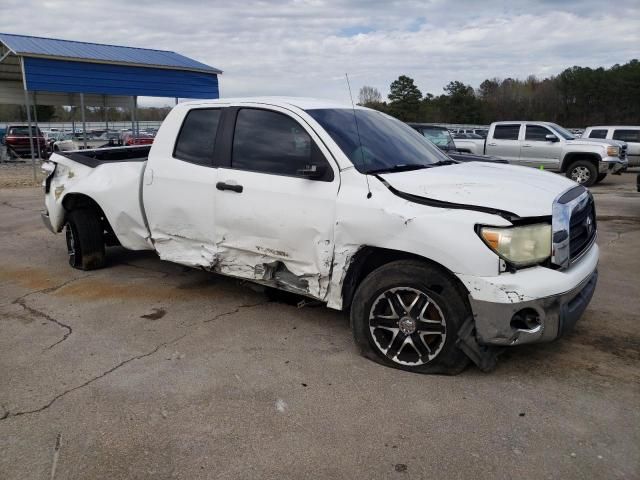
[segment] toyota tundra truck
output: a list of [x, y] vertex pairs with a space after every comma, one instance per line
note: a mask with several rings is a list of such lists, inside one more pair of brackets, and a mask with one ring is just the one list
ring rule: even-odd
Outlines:
[[628, 165], [626, 154], [627, 146], [625, 142], [614, 140], [583, 138], [576, 138], [572, 133], [556, 124], [547, 122], [513, 121], [491, 123], [487, 139], [455, 139], [456, 149], [470, 153], [490, 155], [505, 159], [511, 164], [537, 168], [565, 174], [569, 178], [587, 187], [603, 180], [608, 173], [618, 173], [626, 169]]
[[161, 259], [249, 281], [322, 301], [330, 308], [349, 312], [354, 339], [363, 355], [384, 365], [421, 373], [458, 374], [470, 359], [485, 371], [494, 367], [497, 354], [506, 347], [555, 340], [571, 329], [588, 305], [596, 286], [598, 255], [594, 201], [589, 191], [571, 180], [547, 172], [503, 164], [454, 161], [409, 126], [378, 111], [313, 99], [262, 98], [181, 103], [173, 108], [162, 125], [152, 145], [53, 153], [46, 168], [44, 224], [54, 233], [64, 233], [70, 266], [87, 271], [108, 265], [107, 247], [118, 245], [131, 250], [154, 250]]

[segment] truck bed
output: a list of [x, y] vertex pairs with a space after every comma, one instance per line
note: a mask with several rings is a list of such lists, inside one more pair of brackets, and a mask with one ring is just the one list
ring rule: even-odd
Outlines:
[[55, 152], [59, 155], [70, 159], [88, 167], [93, 168], [106, 163], [129, 162], [145, 162], [148, 158], [151, 145], [144, 145], [142, 146], [120, 147], [115, 147], [92, 149], [63, 152]]

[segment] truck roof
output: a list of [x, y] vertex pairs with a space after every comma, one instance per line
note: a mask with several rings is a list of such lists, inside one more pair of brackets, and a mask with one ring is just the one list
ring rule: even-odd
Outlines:
[[514, 120], [512, 121], [502, 121], [494, 122], [492, 123], [498, 125], [503, 124], [529, 124], [550, 125], [554, 125], [554, 122], [538, 121], [515, 120]]
[[[264, 96], [258, 97], [249, 97], [227, 98], [212, 100], [204, 100], [183, 102], [178, 105], [208, 105], [254, 103], [262, 103], [270, 105], [286, 107], [293, 106], [305, 110], [313, 109], [344, 108], [352, 109], [351, 103], [345, 103], [332, 100], [301, 97]], [[356, 104], [355, 108], [359, 109], [363, 109], [366, 107], [361, 107]]]
[[640, 126], [635, 125], [598, 125], [596, 126], [590, 126], [586, 128], [589, 129], [607, 129], [611, 128], [618, 129], [627, 129], [640, 130]]

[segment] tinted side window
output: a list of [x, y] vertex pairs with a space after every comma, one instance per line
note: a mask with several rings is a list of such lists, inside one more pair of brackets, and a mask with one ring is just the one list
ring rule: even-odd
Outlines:
[[589, 137], [590, 138], [596, 138], [605, 139], [607, 134], [607, 130], [605, 129], [595, 129], [590, 132]]
[[519, 135], [520, 125], [498, 125], [495, 126], [493, 138], [495, 139], [510, 140], [517, 140]]
[[202, 165], [211, 166], [213, 162], [213, 156], [216, 134], [221, 114], [221, 109], [194, 109], [187, 114], [180, 131], [177, 139], [174, 153], [174, 157], [186, 161]]
[[526, 130], [525, 139], [531, 141], [546, 141], [546, 135], [554, 134], [551, 131], [544, 127], [535, 125], [527, 125]]
[[233, 142], [232, 159], [231, 164], [232, 168], [279, 175], [292, 176], [301, 176], [298, 171], [312, 163], [312, 140], [308, 133], [293, 119], [283, 114], [271, 111], [255, 109], [242, 109], [238, 112]]
[[613, 139], [629, 142], [636, 143], [640, 143], [640, 130], [631, 130], [615, 129], [613, 135]]

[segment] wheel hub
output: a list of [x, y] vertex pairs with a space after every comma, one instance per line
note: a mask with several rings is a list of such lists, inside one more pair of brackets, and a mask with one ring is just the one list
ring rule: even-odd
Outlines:
[[406, 366], [418, 366], [429, 362], [438, 356], [444, 346], [447, 336], [446, 321], [443, 313], [438, 304], [425, 292], [409, 286], [391, 287], [379, 295], [372, 304], [369, 317], [369, 330], [372, 342], [379, 352], [395, 363]]
[[409, 335], [415, 332], [416, 328], [416, 322], [413, 318], [409, 317], [404, 317], [400, 319], [398, 323], [400, 331], [401, 331], [405, 334]]

